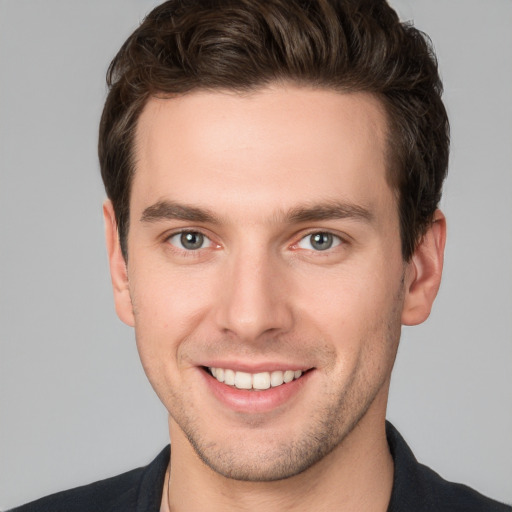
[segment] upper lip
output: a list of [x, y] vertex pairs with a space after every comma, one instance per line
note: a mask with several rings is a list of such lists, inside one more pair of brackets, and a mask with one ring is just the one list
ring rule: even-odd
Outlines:
[[238, 361], [212, 360], [199, 365], [210, 368], [216, 368], [229, 369], [253, 374], [257, 373], [278, 371], [295, 370], [305, 371], [311, 369], [312, 367], [303, 363], [290, 361], [284, 362], [280, 362], [272, 361], [256, 363], [252, 362], [250, 363]]

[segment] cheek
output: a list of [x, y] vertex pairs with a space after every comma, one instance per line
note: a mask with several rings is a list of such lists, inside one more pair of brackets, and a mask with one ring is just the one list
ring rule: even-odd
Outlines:
[[148, 264], [149, 271], [134, 273], [134, 277], [130, 281], [131, 294], [137, 326], [146, 331], [170, 331], [178, 333], [188, 329], [199, 320], [206, 309], [212, 295], [211, 287], [212, 279], [204, 272], [197, 272], [186, 267], [173, 269], [166, 265]]
[[378, 362], [389, 358], [389, 354], [393, 352], [400, 336], [400, 316], [402, 301], [400, 269], [398, 265], [391, 273], [389, 267], [374, 261], [370, 264], [348, 266], [327, 272], [322, 276], [321, 272], [313, 273], [301, 279], [295, 290], [297, 300], [296, 304], [300, 311], [297, 317], [301, 318], [302, 326], [313, 325], [318, 333], [336, 348], [337, 357], [343, 366], [355, 366], [366, 361]]
[[149, 264], [146, 268], [152, 271], [141, 271], [134, 265], [134, 271], [130, 280], [130, 289], [135, 321], [135, 331], [137, 347], [144, 370], [156, 391], [160, 395], [158, 388], [162, 388], [162, 383], [172, 379], [177, 375], [177, 370], [180, 365], [179, 352], [181, 343], [199, 327], [206, 312], [209, 294], [204, 284], [205, 279], [195, 279], [183, 272], [171, 272], [165, 268]]
[[362, 266], [348, 265], [337, 269], [313, 269], [309, 272], [305, 272], [296, 280], [294, 293], [297, 305], [303, 310], [309, 312], [313, 318], [318, 318], [325, 326], [367, 323], [385, 313], [386, 309], [395, 298], [396, 280], [391, 279], [373, 265], [364, 267]]

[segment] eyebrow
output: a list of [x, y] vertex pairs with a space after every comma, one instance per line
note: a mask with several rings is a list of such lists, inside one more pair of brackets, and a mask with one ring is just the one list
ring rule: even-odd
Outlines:
[[143, 222], [151, 223], [166, 220], [179, 220], [195, 222], [219, 224], [218, 218], [211, 212], [205, 209], [185, 205], [170, 201], [164, 200], [156, 203], [148, 207], [144, 210], [140, 219]]
[[371, 222], [374, 216], [370, 209], [364, 206], [351, 203], [334, 201], [317, 204], [313, 204], [310, 206], [293, 208], [285, 216], [286, 220], [291, 223], [297, 223], [317, 221], [333, 219], [350, 219], [367, 222]]
[[[295, 207], [274, 217], [276, 222], [283, 222], [291, 224], [319, 221], [333, 219], [350, 219], [367, 222], [371, 222], [374, 217], [370, 209], [360, 205], [344, 202], [328, 201], [321, 203]], [[140, 217], [141, 222], [150, 223], [166, 220], [177, 220], [215, 224], [220, 224], [220, 219], [210, 210], [177, 203], [173, 201], [162, 200], [146, 208]]]

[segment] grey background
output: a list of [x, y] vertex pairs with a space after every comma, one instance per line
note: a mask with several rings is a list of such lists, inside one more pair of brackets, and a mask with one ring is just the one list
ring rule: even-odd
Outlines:
[[[149, 386], [139, 363], [132, 332], [115, 317], [103, 240], [101, 205], [104, 197], [96, 157], [97, 125], [105, 94], [104, 76], [109, 60], [127, 36], [157, 2], [149, 0], [0, 0], [0, 510], [51, 492], [103, 478], [148, 462], [167, 441], [166, 413]], [[447, 478], [463, 482], [504, 501], [512, 502], [512, 171], [512, 2], [508, 0], [393, 0], [403, 19], [411, 19], [432, 37], [439, 56], [453, 132], [451, 167], [442, 205], [448, 218], [449, 230], [444, 281], [430, 321], [422, 326], [405, 329], [392, 384], [389, 417], [404, 435], [419, 458]]]

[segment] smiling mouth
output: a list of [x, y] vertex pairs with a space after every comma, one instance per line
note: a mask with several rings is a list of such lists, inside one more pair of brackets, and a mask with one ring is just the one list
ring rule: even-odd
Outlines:
[[235, 371], [231, 369], [208, 367], [207, 372], [219, 382], [238, 389], [261, 391], [281, 386], [291, 382], [300, 378], [305, 372], [301, 370], [291, 370], [253, 373], [255, 374], [239, 371]]

